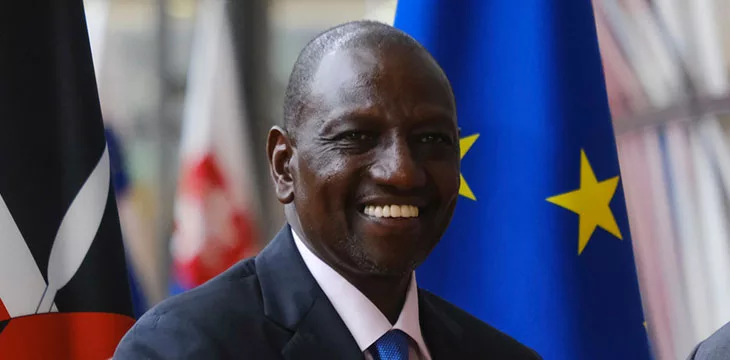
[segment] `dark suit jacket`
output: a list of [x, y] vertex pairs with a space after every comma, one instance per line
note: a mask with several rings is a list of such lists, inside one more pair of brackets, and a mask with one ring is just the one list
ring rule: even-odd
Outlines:
[[699, 344], [697, 346], [693, 351], [688, 358], [688, 360], [721, 360], [730, 359], [730, 323], [727, 323], [708, 338]]
[[[364, 359], [354, 339], [324, 293], [313, 278], [296, 248], [288, 224], [257, 257], [240, 262], [210, 281], [192, 290], [165, 300], [147, 312], [122, 339], [114, 355], [115, 359]], [[537, 354], [513, 339], [425, 290], [419, 289], [419, 314], [423, 335], [433, 359], [478, 359], [504, 360], [539, 359]]]

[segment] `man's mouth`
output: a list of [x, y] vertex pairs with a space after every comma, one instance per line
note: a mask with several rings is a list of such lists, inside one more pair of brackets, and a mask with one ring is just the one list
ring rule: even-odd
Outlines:
[[392, 205], [368, 205], [364, 207], [363, 212], [366, 215], [378, 218], [415, 218], [419, 216], [419, 209], [417, 206], [409, 205], [399, 205], [396, 204]]

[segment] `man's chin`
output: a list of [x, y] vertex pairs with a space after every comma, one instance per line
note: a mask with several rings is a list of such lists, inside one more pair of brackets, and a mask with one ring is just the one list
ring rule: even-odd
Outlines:
[[348, 243], [347, 253], [359, 272], [367, 275], [384, 276], [392, 277], [408, 275], [419, 265], [424, 261], [430, 251], [423, 242], [426, 238], [419, 236], [396, 236], [387, 238], [378, 236], [364, 236], [353, 236]]
[[371, 276], [377, 277], [390, 278], [401, 278], [413, 272], [415, 268], [410, 266], [395, 265], [389, 264], [377, 263], [371, 263], [366, 267], [360, 269], [365, 273]]
[[379, 256], [375, 254], [367, 254], [370, 255], [358, 259], [358, 266], [363, 273], [374, 276], [393, 277], [402, 277], [412, 273], [420, 262], [413, 259], [394, 258], [391, 253], [385, 256]]

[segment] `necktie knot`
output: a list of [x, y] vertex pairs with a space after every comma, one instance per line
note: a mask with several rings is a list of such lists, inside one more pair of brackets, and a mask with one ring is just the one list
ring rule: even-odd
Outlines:
[[374, 343], [373, 349], [373, 356], [375, 360], [408, 360], [408, 335], [400, 330], [390, 330], [382, 336]]

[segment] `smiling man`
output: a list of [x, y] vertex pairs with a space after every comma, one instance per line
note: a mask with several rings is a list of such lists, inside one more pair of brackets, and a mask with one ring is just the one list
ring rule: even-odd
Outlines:
[[422, 46], [403, 32], [383, 24], [361, 20], [330, 29], [308, 44], [298, 58], [292, 72], [284, 106], [284, 128], [274, 127], [269, 133], [267, 152], [277, 197], [284, 206], [287, 224], [258, 257], [245, 260], [202, 286], [167, 300], [149, 311], [123, 339], [114, 357], [118, 359], [226, 359], [539, 359], [537, 354], [513, 339], [432, 294], [417, 287], [415, 271], [439, 241], [451, 219], [457, 199], [459, 184], [459, 151], [455, 101], [448, 80], [436, 62]]

